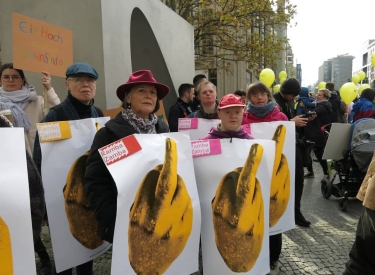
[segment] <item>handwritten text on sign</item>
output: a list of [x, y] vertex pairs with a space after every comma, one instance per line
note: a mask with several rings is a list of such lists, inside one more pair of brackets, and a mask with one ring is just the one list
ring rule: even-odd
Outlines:
[[73, 63], [72, 42], [72, 31], [41, 21], [15, 13], [12, 13], [12, 20], [13, 46], [13, 62], [15, 68], [36, 72], [47, 71], [52, 75], [65, 77], [66, 68]]

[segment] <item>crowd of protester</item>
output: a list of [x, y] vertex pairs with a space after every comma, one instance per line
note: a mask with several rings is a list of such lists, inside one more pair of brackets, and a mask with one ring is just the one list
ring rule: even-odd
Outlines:
[[[321, 128], [329, 124], [339, 122], [343, 123], [354, 122], [362, 118], [375, 118], [375, 90], [366, 88], [355, 103], [347, 106], [340, 98], [339, 92], [334, 89], [333, 83], [327, 83], [326, 89], [319, 89], [313, 96], [306, 87], [301, 87], [298, 81], [293, 78], [286, 79], [282, 84], [278, 93], [272, 94], [270, 88], [260, 82], [252, 83], [246, 91], [238, 90], [221, 98], [217, 98], [216, 86], [203, 75], [194, 76], [193, 84], [187, 83], [179, 85], [177, 102], [169, 110], [168, 125], [160, 120], [155, 114], [160, 107], [159, 103], [169, 92], [169, 87], [156, 81], [151, 71], [141, 70], [132, 73], [126, 83], [117, 88], [117, 97], [122, 103], [123, 110], [117, 116], [106, 123], [96, 134], [89, 154], [84, 181], [85, 191], [98, 223], [98, 236], [112, 244], [116, 219], [117, 191], [115, 183], [99, 154], [98, 149], [114, 141], [133, 134], [152, 134], [178, 131], [178, 119], [185, 118], [221, 119], [221, 122], [201, 139], [228, 138], [252, 139], [250, 135], [243, 130], [242, 125], [262, 122], [281, 121], [291, 121], [295, 123], [296, 131], [296, 140], [310, 143], [307, 150], [301, 153], [301, 146], [296, 142], [295, 175], [295, 224], [306, 227], [312, 224], [301, 214], [301, 202], [305, 178], [313, 178], [314, 174], [311, 158], [312, 151], [323, 169], [324, 177], [329, 179], [327, 160], [322, 159], [326, 141]], [[42, 81], [46, 97], [38, 96], [34, 87], [28, 84], [23, 71], [15, 68], [9, 63], [2, 66], [0, 72], [1, 85], [0, 90], [0, 110], [11, 110], [13, 126], [24, 128], [30, 190], [31, 202], [32, 219], [33, 224], [34, 249], [42, 263], [38, 274], [72, 274], [72, 269], [57, 273], [51, 263], [50, 258], [40, 237], [41, 225], [47, 223], [45, 212], [41, 173], [42, 157], [36, 123], [102, 117], [104, 113], [94, 103], [98, 73], [90, 64], [80, 62], [67, 67], [65, 85], [68, 92], [66, 98], [61, 102], [51, 85], [51, 78], [48, 72], [42, 72]], [[369, 236], [357, 235], [347, 266], [346, 274], [375, 274], [375, 267], [358, 250], [372, 251], [361, 237], [370, 239], [374, 243], [374, 227], [370, 224], [375, 216], [370, 206], [361, 218], [362, 223], [366, 219], [366, 229], [371, 228]], [[282, 249], [282, 233], [270, 236], [270, 274], [279, 274], [279, 259]], [[76, 267], [77, 275], [93, 275], [93, 260]], [[0, 113], [0, 127], [12, 127], [11, 123]], [[364, 265], [370, 265], [363, 269], [368, 273], [357, 273]], [[308, 170], [304, 173], [304, 165]]]

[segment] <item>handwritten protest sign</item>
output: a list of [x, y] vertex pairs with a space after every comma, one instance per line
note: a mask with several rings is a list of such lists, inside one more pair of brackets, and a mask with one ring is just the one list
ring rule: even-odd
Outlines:
[[65, 77], [66, 68], [73, 63], [72, 42], [72, 31], [41, 21], [15, 13], [12, 13], [12, 20], [13, 46], [13, 62], [15, 68], [36, 72], [47, 71], [52, 75]]

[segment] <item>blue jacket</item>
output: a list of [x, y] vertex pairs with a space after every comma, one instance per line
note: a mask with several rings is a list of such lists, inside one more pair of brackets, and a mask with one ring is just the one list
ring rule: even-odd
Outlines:
[[352, 111], [354, 114], [353, 122], [362, 118], [375, 118], [375, 110], [373, 102], [365, 98], [360, 98], [353, 106]]
[[297, 109], [296, 111], [297, 115], [299, 115], [303, 114], [303, 107], [299, 105], [301, 101], [302, 101], [305, 106], [305, 108], [310, 109], [314, 108], [316, 107], [315, 103], [311, 102], [308, 93], [308, 88], [304, 87], [302, 87], [301, 90], [298, 101]]

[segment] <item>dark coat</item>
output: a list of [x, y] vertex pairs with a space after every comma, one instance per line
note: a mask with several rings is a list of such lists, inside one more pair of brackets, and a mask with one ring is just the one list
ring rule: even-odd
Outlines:
[[[45, 213], [45, 204], [44, 191], [42, 183], [41, 178], [33, 161], [30, 155], [25, 150], [26, 157], [29, 187], [30, 205], [33, 234], [34, 242], [39, 238], [41, 231], [43, 218]], [[12, 127], [10, 123], [4, 116], [0, 114], [0, 127]]]
[[315, 146], [320, 147], [324, 147], [325, 145], [325, 141], [323, 133], [321, 129], [322, 126], [332, 123], [331, 117], [332, 109], [331, 105], [328, 101], [324, 101], [324, 102], [317, 103], [317, 106], [311, 111], [315, 111], [317, 116], [314, 120], [308, 122], [306, 127], [305, 128], [305, 135], [306, 139], [315, 142]]
[[290, 120], [295, 117], [296, 113], [294, 107], [295, 102], [293, 100], [289, 101], [285, 100], [281, 95], [280, 93], [277, 93], [273, 95], [276, 102], [280, 108], [280, 111], [284, 113], [287, 117], [289, 121]]
[[339, 96], [338, 97], [337, 92], [333, 91], [332, 93], [331, 91], [331, 96], [328, 101], [330, 102], [332, 107], [331, 120], [332, 123], [337, 122], [338, 122], [339, 112], [339, 111], [341, 104], [341, 100]]
[[[107, 122], [104, 127], [97, 132], [90, 150], [90, 154], [88, 158], [84, 180], [85, 191], [89, 200], [90, 204], [99, 223], [98, 228], [98, 236], [102, 239], [112, 243], [113, 239], [116, 218], [117, 206], [117, 196], [118, 194], [116, 184], [101, 157], [99, 153], [98, 149], [120, 139], [133, 134], [137, 134], [136, 130], [123, 118], [121, 112], [114, 118]], [[159, 120], [157, 121], [156, 128], [157, 133], [164, 133], [169, 132], [168, 126]]]
[[171, 132], [178, 132], [178, 124], [179, 118], [184, 118], [188, 116], [192, 111], [190, 107], [189, 103], [185, 103], [184, 101], [179, 98], [175, 104], [170, 108], [168, 120], [169, 127]]

